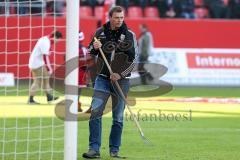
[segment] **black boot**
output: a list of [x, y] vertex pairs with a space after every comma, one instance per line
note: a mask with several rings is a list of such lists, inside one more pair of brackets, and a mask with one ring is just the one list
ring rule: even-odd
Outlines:
[[119, 157], [118, 152], [110, 152], [110, 157], [115, 158], [122, 159], [126, 159], [127, 157], [120, 156]]
[[39, 103], [35, 101], [34, 102], [33, 96], [30, 96], [28, 102], [28, 104], [41, 104]]
[[98, 151], [92, 150], [90, 149], [87, 153], [83, 153], [82, 157], [88, 159], [99, 159], [100, 157], [100, 153]]
[[54, 97], [50, 94], [47, 94], [47, 101], [49, 102], [57, 100], [59, 97]]

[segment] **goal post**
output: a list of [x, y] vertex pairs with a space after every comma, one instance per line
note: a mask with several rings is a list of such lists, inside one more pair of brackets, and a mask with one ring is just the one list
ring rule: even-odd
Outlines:
[[[67, 71], [72, 67], [71, 64], [67, 63], [70, 59], [78, 57], [78, 46], [79, 18], [79, 0], [66, 0], [67, 4], [66, 19], [66, 71]], [[65, 117], [64, 146], [64, 160], [77, 160], [77, 120], [77, 114], [75, 114], [76, 116], [76, 117], [71, 117], [71, 120], [68, 120], [68, 117]], [[65, 91], [68, 91], [68, 85], [72, 85], [77, 86], [78, 84], [78, 68], [74, 69], [69, 75], [65, 75]], [[71, 113], [77, 113], [78, 97], [77, 95], [78, 93], [76, 89], [75, 94], [68, 95], [68, 93], [65, 93], [65, 96], [66, 100], [71, 100], [72, 102], [70, 107], [70, 111]], [[70, 115], [66, 113], [66, 116]], [[74, 115], [74, 114], [71, 114], [71, 116]], [[68, 108], [68, 106], [65, 107]], [[66, 112], [68, 112], [67, 109]], [[70, 91], [73, 92], [75, 91]]]
[[[2, 0], [0, 3], [0, 99], [1, 103], [0, 122], [0, 160], [38, 160], [42, 159], [57, 160], [63, 159], [66, 160], [77, 160], [77, 128], [78, 124], [76, 119], [71, 115], [71, 120], [61, 121], [54, 113], [55, 105], [58, 101], [48, 104], [43, 90], [39, 86], [39, 91], [34, 98], [41, 105], [32, 105], [28, 104], [29, 92], [33, 79], [28, 66], [29, 58], [38, 39], [44, 36], [48, 36], [52, 31], [57, 30], [63, 33], [63, 37], [58, 43], [51, 46], [49, 59], [53, 70], [63, 66], [71, 59], [77, 59], [79, 43], [78, 39], [79, 25], [79, 0], [39, 0], [35, 1], [29, 0]], [[77, 68], [65, 77], [65, 81], [66, 91], [69, 85], [78, 86], [78, 68]], [[78, 100], [77, 91], [74, 95], [71, 90], [71, 94], [65, 94], [65, 99], [73, 102], [70, 107], [71, 113], [77, 113]], [[63, 97], [63, 92], [53, 91], [53, 95]], [[66, 64], [66, 70], [72, 67]], [[58, 74], [54, 74], [53, 82], [55, 82], [54, 76]], [[65, 8], [65, 1], [66, 3], [66, 11]]]

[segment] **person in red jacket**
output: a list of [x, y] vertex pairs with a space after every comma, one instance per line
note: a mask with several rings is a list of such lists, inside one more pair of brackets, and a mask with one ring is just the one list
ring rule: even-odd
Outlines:
[[83, 32], [81, 30], [79, 33], [79, 66], [78, 83], [78, 111], [80, 112], [82, 111], [81, 104], [80, 100], [81, 88], [87, 87], [87, 78], [86, 74], [87, 75], [86, 71], [87, 65], [86, 67], [87, 53], [88, 52], [86, 48], [86, 47], [83, 46], [82, 43], [85, 37]]

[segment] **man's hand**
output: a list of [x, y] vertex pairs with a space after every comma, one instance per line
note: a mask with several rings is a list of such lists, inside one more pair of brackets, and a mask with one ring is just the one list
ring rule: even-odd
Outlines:
[[97, 50], [102, 47], [102, 45], [100, 41], [98, 40], [99, 41], [94, 41], [93, 44], [94, 49]]
[[118, 73], [113, 73], [110, 75], [110, 79], [115, 82], [116, 81], [122, 78], [121, 77]]

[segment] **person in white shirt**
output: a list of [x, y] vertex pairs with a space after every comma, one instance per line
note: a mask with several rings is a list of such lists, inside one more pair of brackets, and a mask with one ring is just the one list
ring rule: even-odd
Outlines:
[[58, 42], [59, 39], [62, 38], [62, 33], [58, 31], [54, 31], [49, 35], [41, 37], [37, 42], [31, 54], [29, 61], [29, 69], [31, 70], [33, 78], [33, 84], [31, 85], [30, 92], [30, 96], [28, 102], [30, 104], [40, 104], [35, 101], [34, 102], [34, 97], [39, 87], [43, 88], [46, 94], [48, 103], [49, 102], [58, 99], [58, 97], [53, 97], [50, 93], [51, 87], [50, 89], [49, 80], [49, 75], [51, 75], [53, 71], [51, 66], [50, 63], [49, 58], [51, 45]]

